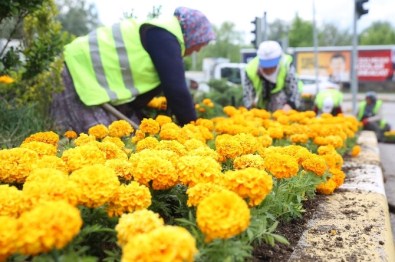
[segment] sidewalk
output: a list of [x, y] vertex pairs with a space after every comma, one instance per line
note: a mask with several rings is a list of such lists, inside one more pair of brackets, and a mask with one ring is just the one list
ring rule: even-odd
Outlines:
[[346, 182], [332, 195], [328, 196], [327, 200], [319, 206], [312, 219], [309, 223], [293, 253], [288, 261], [383, 261], [395, 261], [395, 252], [387, 201], [384, 186], [378, 146], [374, 133], [369, 131], [362, 131], [358, 142], [363, 149], [359, 156], [344, 164], [344, 170], [346, 174]]

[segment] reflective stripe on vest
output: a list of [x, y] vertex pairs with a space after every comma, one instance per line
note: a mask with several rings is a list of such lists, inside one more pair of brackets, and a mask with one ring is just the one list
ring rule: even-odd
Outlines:
[[181, 47], [181, 55], [183, 55], [185, 50], [184, 41], [180, 25], [176, 17], [167, 20], [159, 19], [155, 19], [138, 24], [135, 20], [129, 19], [123, 21], [110, 27], [101, 27], [86, 36], [78, 38], [65, 47], [65, 61], [72, 76], [77, 93], [84, 104], [89, 105], [97, 105], [109, 102], [113, 104], [121, 104], [132, 100], [139, 94], [145, 93], [153, 89], [159, 85], [160, 81], [152, 61], [149, 55], [145, 50], [141, 43], [139, 31], [142, 24], [151, 24], [162, 28], [173, 34], [177, 39]]
[[[258, 97], [258, 104], [257, 102], [258, 107], [263, 108], [265, 107], [266, 101], [263, 101], [262, 95], [263, 81], [258, 74], [257, 71], [259, 68], [259, 59], [260, 58], [256, 57], [247, 64], [246, 68], [246, 72], [248, 76], [252, 83]], [[275, 88], [271, 90], [271, 95], [279, 92], [284, 88], [285, 84], [285, 79], [288, 72], [289, 67], [292, 62], [292, 56], [285, 54], [283, 54], [280, 64], [279, 71], [276, 80]]]

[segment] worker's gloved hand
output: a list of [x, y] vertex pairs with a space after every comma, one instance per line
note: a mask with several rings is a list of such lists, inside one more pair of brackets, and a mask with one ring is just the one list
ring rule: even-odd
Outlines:
[[368, 119], [366, 118], [362, 120], [362, 123], [364, 126], [367, 125], [368, 121]]

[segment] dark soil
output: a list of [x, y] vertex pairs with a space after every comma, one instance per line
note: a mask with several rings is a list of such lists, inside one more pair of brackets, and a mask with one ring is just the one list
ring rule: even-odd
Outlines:
[[253, 257], [253, 262], [263, 261], [278, 262], [283, 262], [288, 260], [293, 252], [299, 240], [307, 226], [308, 221], [312, 218], [314, 213], [320, 202], [324, 200], [327, 197], [324, 195], [316, 195], [314, 199], [306, 200], [303, 205], [305, 211], [302, 218], [296, 219], [286, 223], [281, 223], [279, 224], [275, 233], [283, 236], [289, 241], [290, 245], [278, 243], [273, 247], [269, 245], [264, 243], [258, 246], [254, 246]]

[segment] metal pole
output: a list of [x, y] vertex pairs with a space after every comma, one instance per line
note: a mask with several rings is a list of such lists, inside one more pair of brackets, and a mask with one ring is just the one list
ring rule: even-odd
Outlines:
[[263, 22], [262, 20], [263, 24], [263, 41], [266, 41], [267, 39], [267, 27], [266, 14], [266, 10], [263, 15]]
[[355, 5], [355, 1], [357, 0], [354, 0], [354, 4], [353, 11], [354, 9], [353, 28], [352, 51], [351, 72], [351, 81], [352, 101], [352, 110], [353, 114], [356, 114], [358, 86], [357, 69], [357, 50], [358, 46], [357, 29], [357, 21], [358, 19], [356, 10]]
[[319, 83], [318, 78], [319, 74], [318, 55], [318, 45], [317, 34], [316, 21], [315, 0], [313, 0], [313, 33], [314, 51], [314, 66], [315, 70], [316, 88], [316, 94], [318, 94], [319, 88]]

